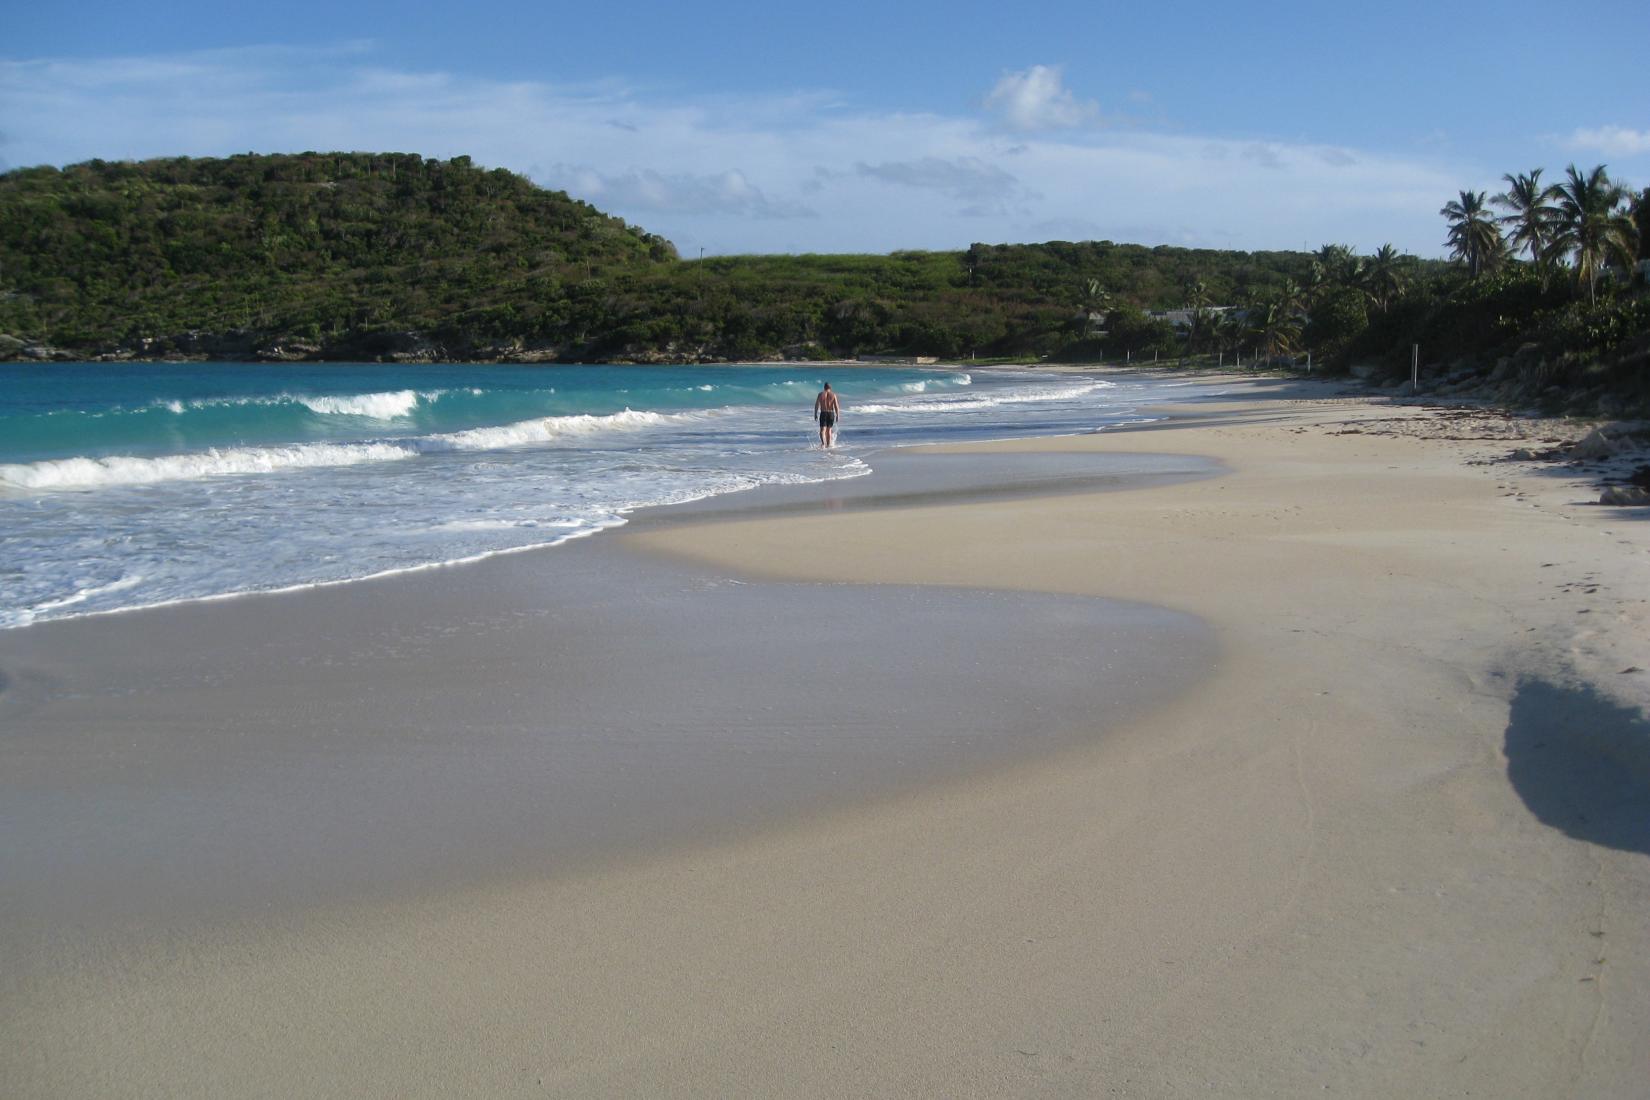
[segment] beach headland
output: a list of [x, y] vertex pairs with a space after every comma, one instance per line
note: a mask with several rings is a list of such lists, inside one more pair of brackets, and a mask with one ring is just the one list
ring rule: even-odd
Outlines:
[[[0, 634], [6, 764], [17, 792], [165, 792], [177, 814], [243, 806], [254, 823], [292, 797], [319, 808], [315, 852], [417, 824], [424, 803], [473, 871], [404, 891], [320, 888], [297, 867], [289, 891], [190, 924], [161, 917], [154, 936], [37, 909], [11, 938], [0, 1004], [0, 1091], [18, 1095], [1188, 1095], [1633, 1095], [1650, 1075], [1650, 734], [1650, 536], [1640, 513], [1595, 508], [1581, 488], [1438, 416], [1296, 383], [1233, 380], [1230, 392], [1139, 430], [942, 449], [928, 483], [918, 455], [882, 491], [715, 506], [560, 549], [367, 585], [235, 602], [215, 637], [185, 607]], [[635, 708], [622, 723], [566, 744], [566, 762], [645, 770], [649, 753], [696, 717], [746, 723], [722, 761], [679, 757], [660, 773], [651, 831], [611, 854], [591, 845], [560, 866], [510, 822], [534, 822], [532, 714], [550, 704], [544, 670], [566, 665], [569, 687], [604, 681]], [[853, 705], [848, 757], [825, 735], [806, 751], [844, 775], [816, 787], [806, 764], [750, 817], [670, 815], [763, 787], [714, 782], [727, 766], [795, 761], [767, 708], [791, 705], [737, 669], [795, 669], [801, 715]], [[427, 774], [396, 771], [385, 744], [420, 728], [516, 730], [515, 754], [413, 738]], [[9, 851], [113, 889], [95, 908], [167, 890], [70, 859], [40, 832], [41, 852]], [[584, 618], [558, 610], [548, 557], [590, 550]], [[673, 651], [634, 600], [709, 626]], [[942, 715], [978, 715], [984, 755], [951, 755]], [[314, 739], [260, 760], [259, 740], [296, 714]], [[224, 735], [263, 789], [238, 788], [213, 771]], [[465, 798], [443, 792], [439, 753], [470, 758]], [[1083, 465], [1116, 456], [1144, 480], [1082, 480]], [[855, 703], [855, 689], [879, 667], [917, 671]], [[284, 843], [261, 850], [250, 833], [225, 851], [261, 853], [277, 883]], [[673, 579], [644, 595], [623, 586], [630, 567]], [[599, 784], [579, 821], [615, 826]], [[526, 817], [462, 813], [500, 794]], [[914, 762], [882, 753], [907, 730], [920, 734]], [[809, 682], [810, 670], [858, 650], [865, 660]], [[104, 740], [78, 751], [61, 738], [89, 724]], [[791, 645], [796, 621], [819, 626], [817, 647]], [[251, 630], [265, 684], [240, 663]], [[638, 674], [676, 661], [669, 689]], [[378, 772], [387, 790], [336, 782]], [[145, 736], [172, 755], [131, 754]], [[236, 721], [200, 722], [203, 702]]]

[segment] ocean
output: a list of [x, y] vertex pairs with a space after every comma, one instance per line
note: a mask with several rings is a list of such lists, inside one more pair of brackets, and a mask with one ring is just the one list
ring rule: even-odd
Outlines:
[[[1093, 431], [1143, 418], [1138, 410], [1175, 384], [1129, 376], [1106, 378], [1023, 370], [805, 365], [653, 366], [166, 363], [0, 364], [0, 628], [174, 602], [348, 581], [556, 544], [622, 525], [628, 512], [767, 485], [849, 478], [870, 472], [878, 450], [906, 444]], [[810, 410], [823, 379], [831, 381], [844, 407], [837, 448], [821, 450]]]

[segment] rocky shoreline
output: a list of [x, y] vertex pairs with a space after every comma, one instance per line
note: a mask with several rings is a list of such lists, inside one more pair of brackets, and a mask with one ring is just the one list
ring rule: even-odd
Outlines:
[[702, 348], [671, 347], [596, 353], [590, 346], [519, 340], [488, 342], [465, 338], [445, 339], [412, 330], [361, 333], [330, 341], [238, 331], [219, 333], [194, 331], [91, 349], [66, 348], [0, 333], [0, 361], [61, 362], [184, 361], [277, 362], [486, 363], [519, 363], [592, 362], [672, 365], [836, 359], [815, 344], [786, 347], [773, 354], [733, 358]]

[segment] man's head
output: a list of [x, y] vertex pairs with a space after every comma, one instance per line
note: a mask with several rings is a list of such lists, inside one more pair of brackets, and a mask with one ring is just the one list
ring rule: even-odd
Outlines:
[[832, 388], [829, 382], [824, 382], [823, 385], [824, 390], [828, 391]]

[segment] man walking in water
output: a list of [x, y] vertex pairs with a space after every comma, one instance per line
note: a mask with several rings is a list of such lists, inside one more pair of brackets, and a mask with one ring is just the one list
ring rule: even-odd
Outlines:
[[818, 421], [821, 447], [830, 447], [834, 445], [835, 426], [840, 412], [840, 404], [836, 394], [832, 390], [829, 382], [824, 382], [822, 390], [816, 398], [814, 411]]

